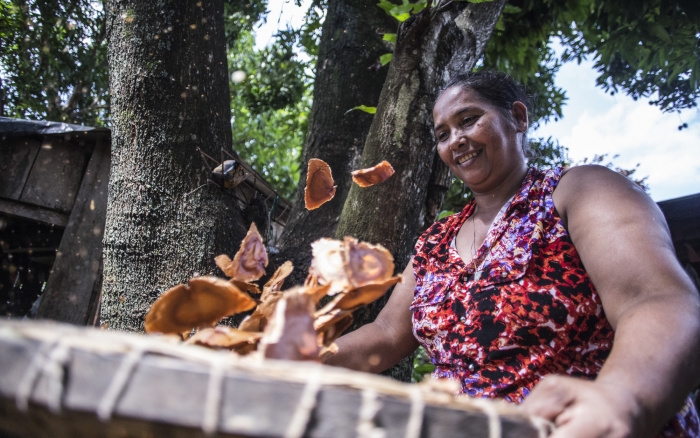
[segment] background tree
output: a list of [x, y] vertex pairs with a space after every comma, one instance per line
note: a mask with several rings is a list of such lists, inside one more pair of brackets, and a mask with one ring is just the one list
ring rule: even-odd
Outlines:
[[0, 82], [1, 116], [15, 117], [96, 125], [104, 124], [108, 116], [109, 99], [104, 19], [104, 13], [99, 3], [93, 0], [60, 1], [30, 0], [0, 1]]
[[[358, 168], [359, 160], [373, 118], [364, 112], [350, 110], [359, 105], [378, 102], [388, 70], [378, 65], [378, 60], [389, 48], [383, 37], [383, 33], [395, 29], [395, 22], [376, 7], [376, 0], [329, 0], [319, 46], [314, 85], [314, 96], [308, 133], [304, 146], [299, 183], [290, 217], [282, 235], [280, 260], [293, 259], [295, 266], [299, 266], [295, 280], [302, 281], [310, 261], [310, 244], [319, 238], [333, 236], [342, 210], [344, 201], [351, 186], [350, 172]], [[310, 211], [305, 208], [304, 189], [306, 182], [307, 163], [310, 158], [322, 159], [331, 166], [337, 188], [335, 198], [324, 205], [321, 210]]]
[[114, 0], [107, 5], [108, 49], [112, 103], [112, 167], [109, 185], [109, 199], [104, 240], [104, 271], [101, 319], [115, 329], [142, 330], [144, 314], [159, 294], [197, 274], [211, 272], [215, 255], [235, 252], [247, 228], [235, 199], [212, 185], [200, 186], [211, 170], [200, 157], [197, 148], [214, 156], [231, 145], [230, 112], [224, 29], [224, 3], [220, 0], [204, 1], [186, 0], [165, 8], [161, 4], [134, 0]]

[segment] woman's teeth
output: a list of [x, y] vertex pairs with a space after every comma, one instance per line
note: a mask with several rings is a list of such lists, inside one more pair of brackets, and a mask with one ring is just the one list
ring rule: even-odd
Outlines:
[[464, 156], [462, 157], [458, 160], [458, 164], [462, 164], [468, 160], [477, 156], [481, 151], [480, 150]]

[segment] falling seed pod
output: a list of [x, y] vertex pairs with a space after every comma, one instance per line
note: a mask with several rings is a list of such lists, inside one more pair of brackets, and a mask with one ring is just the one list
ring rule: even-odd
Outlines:
[[291, 261], [287, 261], [281, 265], [270, 278], [263, 287], [263, 296], [262, 294], [261, 299], [265, 298], [267, 294], [280, 290], [285, 279], [290, 275], [293, 270], [293, 266]]
[[305, 205], [308, 210], [312, 210], [317, 208], [334, 197], [336, 189], [330, 168], [327, 163], [319, 159], [311, 158], [308, 163], [308, 168], [305, 192]]
[[331, 284], [328, 295], [334, 295], [342, 291], [349, 291], [368, 284], [382, 283], [392, 277], [395, 266], [391, 255], [382, 245], [372, 245], [347, 236], [343, 241], [323, 238], [312, 243], [312, 260], [309, 273], [317, 276], [320, 284]]
[[268, 263], [268, 256], [262, 239], [254, 222], [253, 222], [238, 251], [232, 261], [227, 255], [221, 255], [215, 258], [215, 262], [220, 269], [229, 277], [234, 280], [248, 282], [257, 280], [265, 274], [265, 268]]
[[352, 171], [351, 173], [353, 181], [361, 187], [368, 187], [385, 181], [395, 173], [394, 169], [388, 161], [384, 161], [373, 167]]
[[344, 242], [346, 250], [346, 270], [349, 274], [349, 278], [352, 285], [356, 288], [372, 283], [377, 283], [385, 281], [392, 277], [395, 267], [391, 253], [381, 245], [374, 245], [364, 242], [360, 242], [356, 239], [351, 237], [345, 237]]
[[154, 303], [145, 318], [145, 330], [149, 333], [164, 333], [179, 334], [189, 331], [194, 328], [212, 326], [222, 318], [254, 308], [257, 303], [250, 296], [229, 282], [215, 277], [205, 276], [191, 279], [187, 286], [180, 284], [163, 293]]

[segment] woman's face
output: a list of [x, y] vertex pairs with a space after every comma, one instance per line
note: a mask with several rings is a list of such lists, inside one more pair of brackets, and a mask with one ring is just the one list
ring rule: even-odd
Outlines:
[[527, 110], [521, 102], [514, 102], [512, 111], [515, 122], [504, 116], [498, 108], [483, 99], [475, 92], [457, 85], [446, 89], [437, 101], [433, 109], [434, 129], [438, 144], [438, 152], [441, 158], [450, 168], [456, 176], [475, 192], [487, 192], [495, 188], [510, 177], [521, 172], [526, 167], [524, 154], [521, 147], [522, 136], [527, 129]]

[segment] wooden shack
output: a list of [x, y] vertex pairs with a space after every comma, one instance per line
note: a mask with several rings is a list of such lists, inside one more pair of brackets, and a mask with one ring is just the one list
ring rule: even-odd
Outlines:
[[675, 250], [679, 260], [696, 284], [700, 289], [700, 193], [695, 194], [663, 201], [659, 202], [658, 205], [662, 211], [669, 226]]
[[[43, 122], [0, 117], [0, 315], [19, 317], [28, 315], [82, 325], [95, 324], [102, 276], [102, 241], [105, 221], [110, 163], [110, 130], [53, 122]], [[233, 190], [242, 203], [254, 195], [264, 200], [269, 212], [274, 237], [279, 236], [290, 211], [290, 203], [278, 195], [272, 187], [244, 161], [239, 163], [250, 176]]]

